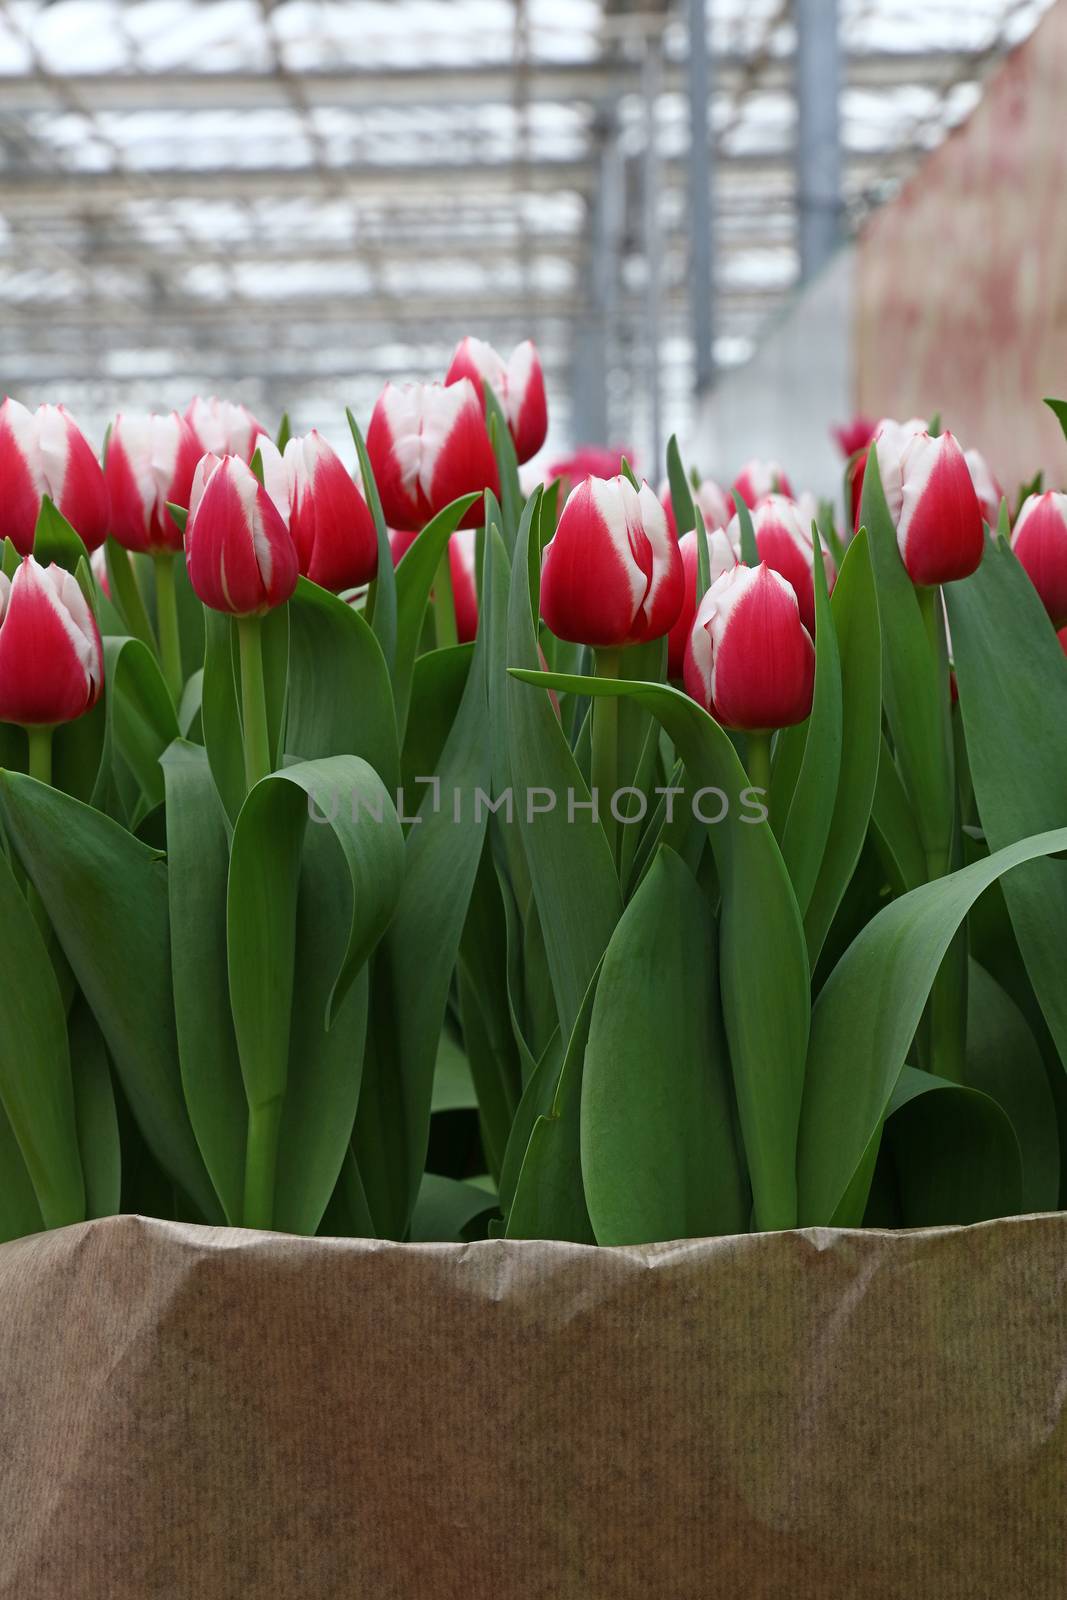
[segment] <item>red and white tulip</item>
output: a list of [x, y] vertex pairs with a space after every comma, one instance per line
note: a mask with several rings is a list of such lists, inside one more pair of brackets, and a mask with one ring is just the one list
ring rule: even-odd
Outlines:
[[[761, 561], [780, 574], [791, 584], [797, 596], [802, 622], [813, 637], [815, 630], [815, 606], [813, 572], [814, 546], [810, 531], [810, 522], [796, 502], [781, 495], [770, 495], [757, 504], [751, 515], [757, 550]], [[822, 554], [828, 588], [832, 589], [836, 576], [836, 566], [828, 550], [824, 548]], [[727, 536], [736, 549], [740, 548], [740, 518], [736, 515], [728, 525]]]
[[[685, 654], [697, 610], [698, 554], [698, 535], [695, 529], [680, 538], [679, 544], [684, 576], [684, 595], [682, 608], [668, 635], [668, 676], [677, 679], [683, 676]], [[709, 565], [709, 587], [724, 573], [730, 571], [738, 562], [738, 552], [731, 544], [724, 529], [718, 528], [707, 533]]]
[[731, 486], [741, 497], [751, 511], [760, 500], [772, 494], [792, 497], [793, 491], [785, 472], [776, 462], [753, 459], [744, 465]]
[[269, 437], [261, 435], [256, 442], [263, 468], [264, 485], [287, 523], [297, 552], [300, 573], [318, 585], [336, 593], [368, 583], [376, 575], [378, 558], [376, 528], [366, 501], [338, 455], [315, 429], [306, 436], [290, 438], [282, 455]]
[[168, 503], [188, 508], [194, 470], [203, 452], [189, 423], [174, 410], [167, 415], [119, 413], [111, 429], [105, 464], [105, 476], [111, 504], [111, 534], [130, 551], [181, 550], [183, 533], [167, 509]]
[[950, 431], [935, 437], [924, 431], [907, 432], [909, 425], [883, 424], [875, 441], [885, 497], [896, 531], [899, 550], [908, 575], [917, 586], [931, 586], [964, 578], [977, 569], [982, 557], [985, 537], [981, 509], [964, 454]]
[[684, 595], [684, 569], [677, 541], [670, 533], [662, 504], [646, 482], [638, 491], [626, 476], [606, 480], [590, 477], [570, 494], [542, 560], [541, 614], [550, 629], [561, 639], [603, 648], [617, 648], [657, 638], [669, 632], [681, 609]]
[[[472, 492], [480, 495], [487, 489], [499, 494], [499, 476], [478, 391], [468, 377], [446, 386], [435, 384], [387, 385], [376, 404], [367, 434], [367, 447], [386, 522], [395, 529], [418, 530], [454, 499]], [[483, 507], [476, 501], [460, 525], [474, 528], [483, 521]]]
[[476, 529], [461, 529], [449, 540], [449, 566], [458, 642], [464, 644], [475, 640], [478, 626], [478, 603], [476, 573], [476, 555], [477, 533]]
[[1012, 549], [1032, 581], [1056, 629], [1060, 631], [1067, 623], [1067, 494], [1048, 491], [1027, 497], [1020, 509], [1012, 536]]
[[54, 563], [44, 567], [30, 554], [22, 560], [12, 580], [0, 572], [0, 721], [47, 727], [74, 720], [96, 704], [103, 686], [103, 651], [96, 621], [75, 576]]
[[488, 342], [468, 336], [457, 348], [445, 378], [446, 387], [464, 378], [470, 379], [484, 405], [483, 383], [489, 383], [503, 410], [519, 463], [526, 463], [544, 444], [548, 425], [546, 391], [540, 357], [532, 341], [527, 340], [516, 346], [506, 361]]
[[684, 679], [687, 692], [726, 728], [762, 733], [801, 722], [810, 714], [814, 687], [815, 655], [812, 638], [802, 623], [793, 586], [763, 562], [756, 569], [738, 565], [720, 576], [705, 594], [698, 609], [685, 658]]
[[200, 453], [210, 453], [221, 456], [230, 454], [237, 455], [247, 462], [251, 460], [256, 440], [265, 431], [252, 414], [244, 405], [212, 396], [205, 398], [198, 396], [190, 403], [184, 418], [190, 425], [200, 445]]
[[43, 404], [34, 413], [8, 396], [0, 407], [0, 538], [9, 537], [21, 556], [32, 553], [36, 525], [43, 498], [47, 495], [78, 534], [90, 552], [102, 544], [108, 533], [109, 501], [103, 471], [90, 444], [62, 406]]
[[[709, 533], [726, 527], [732, 516], [732, 505], [723, 489], [711, 479], [703, 479], [697, 487], [691, 489], [692, 498], [701, 515], [705, 528]], [[679, 536], [670, 493], [669, 482], [665, 481], [660, 486], [660, 497], [666, 514], [669, 529], [674, 536]]]
[[964, 455], [981, 509], [984, 520], [995, 531], [998, 524], [1001, 503], [1004, 497], [1003, 489], [983, 456], [978, 450], [972, 448], [965, 451]]
[[190, 516], [185, 537], [188, 573], [192, 587], [202, 602], [210, 608], [240, 616], [262, 613], [287, 601], [294, 591], [299, 573], [297, 551], [278, 506], [244, 461], [233, 455], [220, 459], [207, 455], [198, 466], [192, 487]]

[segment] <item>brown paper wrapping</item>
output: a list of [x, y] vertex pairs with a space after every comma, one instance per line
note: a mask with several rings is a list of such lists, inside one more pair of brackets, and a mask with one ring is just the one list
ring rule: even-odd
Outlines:
[[910, 1233], [810, 1231], [620, 1249], [496, 1241], [463, 1246], [317, 1241], [117, 1217], [0, 1248], [0, 1595], [5, 1600], [696, 1600], [1065, 1600], [1067, 1586], [1067, 1215]]

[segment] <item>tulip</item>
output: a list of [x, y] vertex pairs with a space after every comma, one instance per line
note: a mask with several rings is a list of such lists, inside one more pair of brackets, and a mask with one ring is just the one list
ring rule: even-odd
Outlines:
[[[726, 527], [731, 517], [731, 505], [723, 489], [711, 479], [704, 479], [691, 492], [694, 503], [699, 510], [706, 529], [709, 533]], [[668, 483], [664, 482], [660, 489], [660, 499], [667, 517], [668, 527], [672, 535], [678, 537], [678, 531]]]
[[[668, 635], [668, 676], [677, 679], [683, 676], [685, 653], [697, 610], [698, 552], [698, 535], [695, 529], [681, 537], [679, 543], [684, 575], [684, 595], [682, 608]], [[719, 528], [707, 534], [709, 565], [709, 585], [737, 564], [738, 554], [723, 529]]]
[[811, 638], [801, 621], [795, 591], [781, 575], [762, 562], [756, 569], [738, 565], [721, 575], [705, 594], [698, 609], [685, 657], [684, 680], [687, 692], [725, 727], [759, 733], [801, 722], [811, 713], [816, 658]]
[[627, 477], [621, 476], [608, 480], [590, 477], [570, 494], [542, 560], [541, 615], [551, 630], [561, 639], [611, 650], [660, 637], [668, 632], [678, 617], [684, 599], [684, 569], [677, 541], [670, 534], [662, 505], [646, 482], [638, 491]]
[[621, 472], [624, 459], [633, 464], [633, 452], [629, 450], [593, 445], [584, 445], [577, 448], [571, 455], [552, 464], [546, 469], [545, 480], [548, 485], [560, 479], [560, 494], [564, 499], [576, 488], [590, 477], [613, 478]]
[[934, 438], [925, 431], [908, 433], [907, 425], [883, 424], [875, 442], [886, 501], [896, 529], [899, 550], [910, 579], [918, 586], [932, 586], [964, 578], [977, 569], [982, 557], [985, 538], [981, 510], [964, 454], [949, 431]]
[[418, 537], [419, 530], [399, 530], [391, 528], [387, 529], [393, 566], [396, 567]]
[[[474, 492], [480, 495], [487, 489], [499, 494], [498, 471], [477, 389], [467, 377], [446, 387], [438, 384], [387, 385], [374, 408], [367, 436], [367, 448], [387, 524], [398, 529], [418, 529], [456, 498]], [[476, 500], [460, 526], [477, 527], [483, 519], [482, 506]]]
[[846, 472], [853, 529], [859, 529], [864, 476], [871, 443], [884, 438], [885, 442], [879, 450], [879, 462], [890, 449], [895, 454], [902, 452], [908, 440], [914, 435], [928, 431], [925, 419], [913, 418], [901, 424], [890, 418], [884, 418], [877, 424], [871, 441], [850, 463]]
[[213, 609], [239, 616], [258, 615], [287, 601], [295, 588], [299, 572], [296, 549], [280, 510], [246, 464], [234, 455], [220, 460], [209, 456], [197, 466], [191, 493], [191, 509], [185, 540], [190, 583], [203, 603]]
[[477, 532], [473, 529], [462, 529], [452, 536], [449, 543], [449, 566], [455, 613], [457, 639], [461, 645], [475, 640], [478, 626], [478, 604], [476, 574], [476, 554]]
[[777, 463], [754, 459], [745, 464], [734, 481], [733, 487], [751, 511], [761, 499], [771, 494], [777, 494], [792, 497], [792, 488], [784, 472]]
[[505, 415], [519, 464], [525, 463], [541, 449], [547, 433], [547, 406], [544, 378], [539, 355], [533, 343], [527, 340], [515, 347], [506, 363], [490, 343], [468, 336], [458, 345], [445, 378], [446, 387], [464, 378], [470, 379], [484, 404], [484, 383], [489, 382]]
[[1004, 496], [1002, 488], [985, 459], [978, 450], [972, 448], [965, 451], [964, 456], [981, 509], [984, 520], [991, 528], [996, 529], [999, 519], [1000, 506]]
[[852, 420], [845, 424], [832, 427], [831, 433], [844, 457], [850, 458], [867, 448], [875, 434], [878, 425], [867, 416], [858, 413]]
[[[814, 546], [810, 531], [810, 520], [806, 521], [797, 504], [781, 495], [772, 495], [759, 502], [751, 515], [759, 559], [790, 582], [796, 593], [802, 622], [813, 637], [815, 630], [815, 603], [813, 574]], [[836, 576], [836, 568], [830, 552], [824, 548], [822, 553], [828, 588], [832, 589]], [[726, 535], [735, 548], [740, 549], [740, 518], [735, 515], [728, 527]]]
[[184, 418], [190, 425], [200, 445], [200, 452], [221, 455], [234, 454], [250, 462], [256, 439], [265, 431], [246, 407], [241, 404], [219, 399], [214, 396], [205, 399], [197, 395], [190, 404]]
[[93, 613], [75, 577], [54, 562], [45, 568], [30, 554], [22, 560], [12, 580], [0, 572], [0, 720], [35, 728], [50, 728], [76, 719], [95, 705], [103, 687], [103, 657], [101, 639]]
[[290, 437], [283, 455], [266, 435], [260, 435], [256, 442], [263, 468], [264, 485], [288, 525], [297, 553], [300, 573], [319, 586], [337, 592], [367, 584], [377, 573], [377, 533], [369, 507], [339, 457], [315, 429], [305, 437]]
[[0, 539], [9, 536], [21, 556], [31, 554], [42, 500], [47, 495], [81, 538], [89, 552], [99, 547], [107, 536], [109, 516], [108, 494], [102, 469], [88, 441], [62, 406], [42, 405], [33, 413], [9, 396], [0, 407]]
[[203, 451], [189, 423], [174, 410], [168, 415], [118, 415], [110, 432], [104, 471], [111, 504], [111, 534], [130, 551], [143, 552], [162, 550], [177, 551], [182, 548], [183, 533], [167, 509], [168, 503], [188, 508], [193, 474]]
[[1057, 631], [1067, 625], [1067, 494], [1049, 491], [1027, 497], [1019, 511], [1011, 541], [1013, 550], [1035, 587]]

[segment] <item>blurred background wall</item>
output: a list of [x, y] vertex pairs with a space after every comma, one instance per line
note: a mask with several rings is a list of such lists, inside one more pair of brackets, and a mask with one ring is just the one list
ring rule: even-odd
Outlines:
[[98, 442], [116, 408], [183, 406], [197, 390], [242, 398], [270, 426], [287, 408], [298, 431], [313, 424], [345, 443], [344, 405], [365, 420], [382, 381], [442, 375], [456, 341], [474, 331], [505, 349], [531, 335], [544, 353], [553, 407], [546, 461], [584, 440], [627, 445], [651, 478], [674, 431], [702, 469], [729, 477], [747, 454], [777, 455], [797, 484], [832, 493], [840, 475], [825, 429], [860, 401], [874, 412], [941, 409], [1007, 473], [1018, 469], [1030, 435], [999, 445], [1009, 411], [1061, 380], [1064, 215], [1051, 199], [1062, 180], [1058, 101], [1067, 0], [935, 0], [94, 0], [0, 0], [0, 385], [28, 403], [62, 398]]

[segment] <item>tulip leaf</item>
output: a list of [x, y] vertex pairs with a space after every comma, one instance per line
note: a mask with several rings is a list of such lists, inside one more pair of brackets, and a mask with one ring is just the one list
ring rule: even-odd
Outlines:
[[201, 725], [213, 778], [230, 824], [236, 820], [245, 796], [245, 776], [238, 691], [231, 638], [231, 620], [228, 615], [209, 609], [205, 613], [205, 653], [201, 697]]
[[676, 435], [672, 435], [668, 442], [666, 456], [667, 471], [672, 511], [677, 532], [679, 538], [697, 526], [697, 513], [689, 481], [684, 469]]
[[449, 539], [478, 496], [466, 495], [449, 504], [428, 523], [405, 553], [396, 570], [397, 630], [394, 682], [398, 726], [403, 737], [409, 706], [412, 675], [424, 624], [427, 603], [438, 567], [448, 548]]
[[401, 780], [405, 798], [405, 810], [421, 796], [420, 783], [424, 784], [437, 771], [440, 758], [463, 697], [474, 649], [473, 643], [431, 650], [420, 655], [415, 662], [401, 767]]
[[361, 491], [371, 513], [377, 540], [377, 570], [367, 598], [371, 624], [381, 647], [383, 657], [390, 672], [395, 671], [398, 631], [398, 605], [396, 583], [388, 532], [366, 444], [350, 408], [346, 408], [346, 416], [358, 457]]
[[[992, 850], [1060, 823], [1067, 789], [1067, 661], [1032, 583], [1005, 542], [988, 543], [980, 569], [964, 582], [948, 586], [947, 597], [971, 781], [986, 838]], [[1062, 1062], [1067, 1063], [1067, 987], [1063, 980], [1063, 952], [1067, 945], [1067, 862], [1037, 860], [1004, 881], [1003, 891], [1022, 957]]]
[[1055, 415], [1064, 433], [1065, 438], [1067, 438], [1067, 401], [1059, 399], [1045, 397], [1044, 403]]
[[17, 1141], [46, 1227], [52, 1228], [85, 1220], [86, 1213], [85, 1191], [78, 1138], [65, 1009], [45, 940], [6, 857], [0, 852], [0, 965], [5, 981], [3, 1003], [0, 1007], [0, 1102]]
[[[886, 906], [863, 928], [837, 964], [820, 993], [813, 1010], [799, 1147], [800, 1224], [859, 1225], [866, 1196], [853, 1183], [878, 1135], [940, 965], [956, 933], [977, 897], [1003, 874], [1022, 864], [1067, 848], [1067, 829], [1060, 829], [1015, 843], [950, 875], [921, 886]], [[851, 1209], [843, 1213], [840, 1202], [848, 1193]]]
[[597, 985], [582, 1073], [580, 1142], [584, 1191], [594, 1233], [600, 1245], [632, 1244], [742, 1232], [748, 1226], [749, 1200], [735, 1141], [736, 1113], [718, 989], [714, 918], [707, 899], [677, 854], [662, 846], [609, 941]]
[[562, 1066], [560, 1037], [557, 1030], [552, 1037], [542, 1056], [528, 1077], [510, 1129], [498, 1186], [501, 1208], [507, 1219], [533, 1128], [538, 1118], [550, 1116]]
[[104, 642], [106, 701], [110, 741], [130, 768], [141, 788], [147, 809], [163, 803], [164, 789], [160, 758], [173, 741], [179, 737], [179, 727], [173, 703], [155, 655], [138, 639], [131, 637], [108, 637]]
[[121, 1211], [121, 1151], [117, 1111], [108, 1055], [102, 1034], [84, 998], [79, 996], [75, 1001], [69, 1020], [69, 1042], [77, 1128], [86, 1195], [86, 1218], [97, 1218], [115, 1215]]
[[[542, 925], [551, 931], [546, 950], [562, 1035], [569, 1038], [591, 979], [621, 913], [621, 893], [612, 855], [601, 823], [592, 815], [588, 788], [574, 758], [548, 694], [530, 690], [509, 676], [506, 706], [508, 755], [518, 828]], [[538, 552], [532, 538], [540, 506], [536, 492], [527, 503], [516, 544], [508, 611], [508, 660], [513, 668], [536, 669], [539, 663], [537, 636], [533, 620], [538, 597], [531, 568]], [[553, 685], [534, 671], [528, 679], [544, 689]], [[560, 679], [555, 687], [571, 688], [572, 679]], [[581, 692], [587, 680], [573, 680]]]
[[860, 521], [868, 530], [883, 642], [884, 702], [895, 754], [927, 857], [942, 870], [947, 863], [954, 818], [952, 743], [949, 734], [949, 686], [947, 660], [942, 659], [939, 591], [914, 589], [901, 558], [896, 533], [881, 484], [876, 446], [872, 444], [864, 476]]
[[166, 508], [184, 537], [189, 518], [189, 510], [177, 504], [167, 501]]
[[[861, 532], [849, 545], [829, 604], [840, 655], [842, 731], [839, 771], [822, 861], [803, 917], [810, 962], [814, 970], [832, 922], [857, 865], [866, 838], [879, 766], [881, 740], [881, 649], [877, 599], [866, 533]], [[821, 803], [831, 811], [825, 793]]]
[[336, 596], [301, 577], [289, 606], [289, 680], [286, 748], [289, 755], [306, 759], [351, 753], [362, 757], [377, 771], [390, 792], [399, 782], [399, 758], [391, 682], [379, 641], [362, 615]]
[[985, 1092], [904, 1066], [887, 1108], [884, 1144], [895, 1171], [902, 1226], [966, 1225], [1019, 1213], [1022, 1202], [1022, 1160], [1018, 1141], [1004, 1109]]
[[550, 1109], [534, 1121], [507, 1214], [505, 1231], [508, 1238], [557, 1240], [592, 1244], [596, 1242], [586, 1203], [582, 1175], [580, 1128], [583, 1065], [599, 974], [598, 966], [583, 997], [558, 1076]]
[[740, 532], [741, 560], [746, 566], [755, 567], [759, 565], [760, 559], [750, 510], [747, 503], [737, 490], [733, 490], [732, 495], [739, 520]]
[[901, 894], [926, 882], [926, 863], [923, 845], [899, 771], [883, 734], [880, 739], [878, 768], [871, 812], [871, 831], [894, 893]]
[[575, 693], [630, 695], [657, 717], [685, 763], [695, 790], [690, 803], [715, 807], [705, 815], [726, 814], [707, 830], [721, 882], [720, 977], [725, 1021], [758, 1229], [790, 1228], [796, 1221], [795, 1157], [810, 1012], [810, 978], [805, 939], [796, 898], [771, 827], [747, 809], [748, 779], [727, 733], [698, 705], [673, 687], [512, 670], [512, 676], [528, 683]]
[[434, 1173], [424, 1173], [413, 1213], [410, 1235], [411, 1242], [437, 1242], [460, 1243], [476, 1238], [485, 1238], [485, 1220], [498, 1209], [496, 1199], [490, 1192], [473, 1184]]
[[1055, 1104], [1041, 1053], [1024, 1016], [1006, 992], [985, 969], [972, 959], [968, 985], [967, 1084], [986, 1093], [1004, 1109], [1015, 1131], [1023, 1158], [1021, 1208], [1028, 1212], [1053, 1211], [1059, 1206], [1060, 1155]]
[[507, 421], [499, 401], [489, 382], [485, 380], [483, 384], [487, 424], [497, 463], [501, 494], [500, 504], [502, 537], [509, 557], [513, 551], [524, 500], [521, 490], [516, 452]]
[[17, 1141], [0, 1102], [0, 1206], [0, 1243], [42, 1232], [44, 1226], [39, 1205]]
[[189, 1123], [181, 1085], [172, 996], [166, 867], [158, 852], [139, 842], [119, 824], [86, 805], [27, 776], [8, 772], [0, 776], [0, 812], [8, 835], [43, 902], [65, 956], [99, 1024], [129, 1105], [155, 1158], [209, 1223], [222, 1221], [222, 1214]]
[[127, 632], [138, 639], [155, 654], [157, 650], [155, 637], [130, 555], [113, 537], [108, 537], [105, 548], [105, 556], [111, 602], [117, 611]]
[[491, 849], [487, 837], [470, 899], [467, 918], [460, 946], [459, 994], [465, 1046], [477, 1093], [486, 1158], [490, 1172], [499, 1177], [510, 1130], [522, 1089], [522, 1072], [509, 1009], [507, 923]]
[[53, 763], [52, 780], [55, 785], [78, 799], [88, 801], [94, 795], [104, 773], [108, 736], [107, 727], [109, 712], [107, 704], [108, 690], [105, 683], [104, 697], [90, 710], [79, 717], [56, 728], [53, 740]]
[[161, 766], [165, 782], [171, 961], [178, 1047], [184, 1098], [197, 1141], [228, 1221], [236, 1226], [241, 1221], [247, 1112], [229, 1000], [226, 953], [226, 909], [229, 850], [225, 815], [213, 781], [205, 750], [177, 739], [165, 753]]
[[782, 854], [791, 877], [801, 914], [805, 915], [816, 884], [830, 832], [834, 800], [839, 790], [843, 735], [842, 678], [840, 654], [817, 529], [813, 529], [813, 577], [816, 626], [816, 666], [812, 710], [807, 722], [781, 732], [779, 742], [803, 744], [796, 782], [780, 837]]
[[33, 552], [35, 559], [44, 566], [54, 563], [64, 568], [72, 574], [76, 574], [80, 560], [88, 564], [88, 552], [84, 543], [69, 521], [61, 513], [46, 494], [42, 498], [35, 529]]

